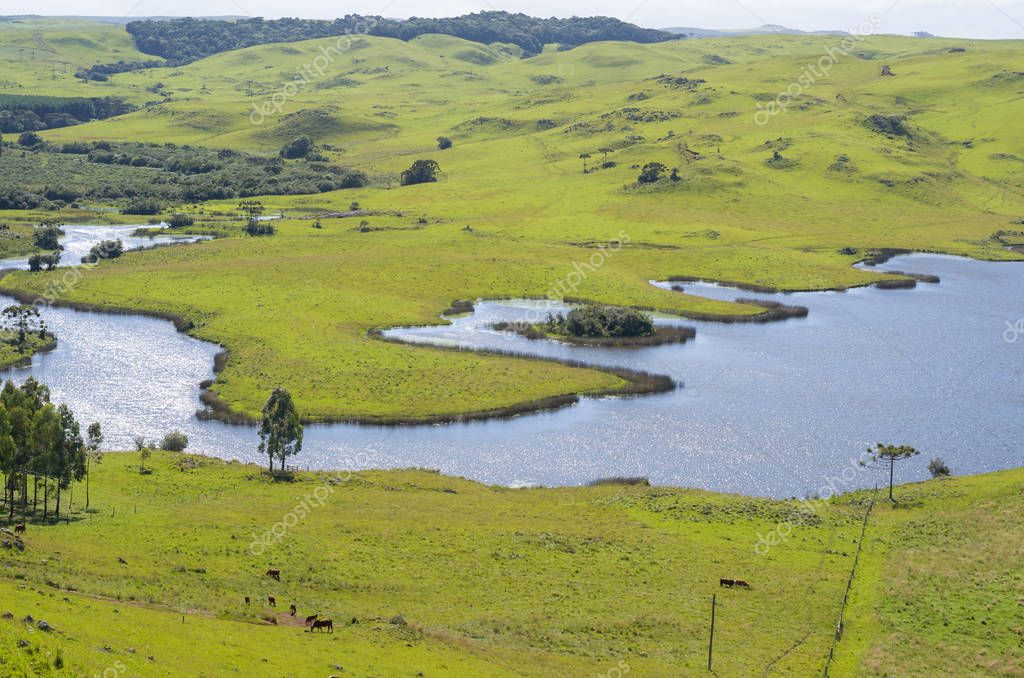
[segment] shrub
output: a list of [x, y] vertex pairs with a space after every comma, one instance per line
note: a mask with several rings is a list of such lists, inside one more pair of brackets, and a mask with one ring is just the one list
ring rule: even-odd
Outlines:
[[450, 138], [443, 136], [437, 137], [438, 150], [444, 150], [449, 149], [453, 146], [453, 142]]
[[172, 431], [164, 436], [160, 444], [160, 448], [165, 451], [182, 452], [188, 447], [188, 439], [186, 435], [179, 431]]
[[18, 139], [18, 144], [24, 147], [33, 148], [42, 144], [43, 140], [39, 135], [31, 131], [21, 133]]
[[172, 215], [168, 222], [168, 226], [171, 228], [180, 228], [192, 226], [194, 223], [194, 219], [191, 215], [185, 214], [177, 213]]
[[935, 478], [946, 476], [950, 476], [951, 472], [949, 468], [941, 458], [937, 457], [929, 461], [928, 469], [932, 477]]

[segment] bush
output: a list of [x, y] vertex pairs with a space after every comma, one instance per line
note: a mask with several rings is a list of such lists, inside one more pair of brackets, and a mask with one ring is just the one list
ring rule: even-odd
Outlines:
[[650, 336], [654, 331], [653, 320], [649, 315], [634, 309], [594, 305], [574, 309], [564, 316], [560, 314], [547, 317], [546, 328], [549, 332], [577, 337], [633, 337]]
[[294, 159], [307, 157], [313, 150], [314, 146], [310, 137], [304, 135], [294, 139], [283, 146], [280, 151], [280, 156], [287, 159]]
[[192, 226], [194, 223], [194, 219], [191, 215], [185, 214], [177, 213], [172, 215], [168, 222], [168, 226], [171, 228], [180, 228]]
[[435, 160], [416, 160], [410, 168], [402, 172], [401, 177], [401, 185], [406, 186], [424, 183], [437, 182], [436, 174], [441, 170]]
[[160, 444], [160, 448], [165, 451], [182, 452], [188, 447], [188, 439], [186, 435], [179, 431], [172, 431], [164, 436]]
[[941, 458], [937, 457], [929, 462], [928, 469], [932, 477], [935, 478], [946, 476], [950, 476], [951, 472], [949, 468]]
[[43, 139], [37, 134], [31, 131], [21, 133], [18, 139], [18, 143], [20, 146], [32, 148], [40, 145], [43, 143]]
[[438, 150], [444, 150], [449, 149], [453, 146], [453, 142], [450, 138], [443, 136], [437, 138]]

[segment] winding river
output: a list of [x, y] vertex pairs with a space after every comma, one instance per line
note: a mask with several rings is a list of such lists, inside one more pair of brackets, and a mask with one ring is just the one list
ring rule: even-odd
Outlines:
[[[657, 322], [697, 326], [697, 338], [685, 344], [635, 349], [594, 349], [526, 339], [488, 329], [495, 321], [522, 319], [534, 301], [481, 302], [475, 313], [439, 327], [395, 329], [388, 334], [407, 340], [510, 350], [668, 374], [682, 385], [674, 392], [646, 397], [585, 399], [571, 408], [502, 420], [415, 427], [308, 425], [298, 465], [324, 469], [422, 467], [503, 485], [573, 485], [608, 476], [647, 476], [651, 482], [780, 497], [867, 487], [885, 481], [880, 472], [856, 465], [868, 445], [879, 441], [912, 444], [924, 453], [896, 471], [900, 480], [922, 479], [929, 458], [941, 455], [957, 475], [1024, 465], [1024, 332], [1024, 267], [1019, 264], [982, 262], [940, 255], [905, 255], [879, 268], [940, 275], [942, 283], [912, 289], [759, 295], [705, 283], [684, 284], [687, 292], [725, 299], [754, 296], [809, 307], [809, 317], [766, 324], [721, 324], [661, 318]], [[50, 385], [55, 399], [70, 403], [82, 422], [102, 421], [110, 449], [126, 449], [136, 434], [152, 440], [175, 428], [189, 435], [190, 449], [225, 458], [259, 462], [255, 428], [197, 419], [199, 382], [211, 378], [217, 346], [177, 333], [171, 323], [157, 319], [48, 308], [42, 312], [59, 339], [56, 351], [34, 357], [30, 367], [8, 370], [16, 381], [32, 376]], [[111, 235], [114, 228], [68, 227], [68, 257]], [[152, 239], [125, 242], [130, 248], [154, 244]]]

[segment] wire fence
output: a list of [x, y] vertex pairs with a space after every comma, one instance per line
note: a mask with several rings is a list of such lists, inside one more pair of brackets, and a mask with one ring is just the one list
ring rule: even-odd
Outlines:
[[828, 678], [831, 665], [834, 658], [837, 645], [843, 634], [844, 626], [845, 611], [862, 549], [869, 519], [875, 503], [878, 491], [872, 498], [864, 516], [858, 545], [849, 577], [844, 592], [840, 606], [838, 618], [829, 652], [824, 667], [823, 678]]

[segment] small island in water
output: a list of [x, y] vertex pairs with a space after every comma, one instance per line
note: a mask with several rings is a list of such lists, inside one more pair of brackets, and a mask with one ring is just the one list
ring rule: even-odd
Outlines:
[[30, 364], [31, 358], [34, 354], [54, 350], [57, 342], [55, 335], [48, 331], [45, 321], [41, 318], [38, 308], [29, 304], [16, 304], [4, 308], [0, 315], [0, 369]]
[[543, 323], [501, 322], [491, 325], [494, 330], [514, 332], [528, 339], [552, 339], [578, 345], [601, 347], [631, 347], [652, 346], [673, 343], [683, 343], [696, 336], [696, 329], [689, 327], [657, 327], [650, 315], [636, 309], [597, 305], [587, 305], [572, 309], [566, 314], [550, 314]]

